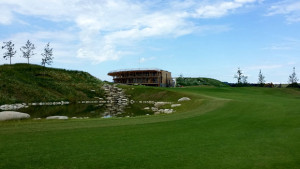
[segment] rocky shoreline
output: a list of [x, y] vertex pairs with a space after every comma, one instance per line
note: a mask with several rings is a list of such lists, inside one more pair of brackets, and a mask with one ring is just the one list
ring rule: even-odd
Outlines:
[[[154, 106], [148, 106], [143, 109], [146, 110], [152, 111], [154, 115], [165, 113], [163, 114], [169, 114], [175, 112], [174, 108], [181, 106], [181, 104], [170, 102], [160, 102], [145, 100], [147, 101], [140, 101], [142, 100], [137, 101], [128, 99], [130, 96], [125, 94], [124, 89], [120, 88], [115, 84], [111, 85], [105, 83], [102, 87], [105, 93], [105, 98], [99, 97], [95, 97], [96, 100], [91, 100], [77, 101], [77, 104], [99, 104], [99, 106], [105, 106], [106, 110], [103, 115], [103, 118], [108, 118], [117, 116], [124, 113], [125, 108], [132, 104], [149, 104]], [[65, 105], [72, 104], [68, 101], [61, 101], [57, 102], [44, 102], [28, 103], [6, 104], [0, 106], [0, 110], [5, 111], [13, 110], [17, 110], [23, 108], [27, 108], [30, 106], [38, 106]], [[68, 117], [50, 116], [45, 119], [68, 119]], [[192, 100], [187, 97], [182, 97], [177, 101], [180, 102]], [[168, 109], [161, 107], [167, 107], [164, 105], [170, 105]], [[74, 119], [77, 117], [71, 117]]]

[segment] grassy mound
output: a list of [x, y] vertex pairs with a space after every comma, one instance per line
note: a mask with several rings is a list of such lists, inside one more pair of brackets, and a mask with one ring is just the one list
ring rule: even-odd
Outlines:
[[[198, 107], [203, 104], [202, 101], [204, 100], [189, 93], [189, 94], [180, 93], [167, 88], [154, 87], [142, 86], [136, 86], [120, 85], [119, 87], [123, 88], [126, 94], [130, 96], [130, 100], [131, 99], [138, 102], [139, 101], [145, 101], [166, 102], [171, 102], [175, 104], [179, 103], [178, 100], [179, 99], [187, 96], [193, 100], [189, 102], [185, 102], [182, 106], [173, 108], [171, 106], [171, 104], [169, 104], [159, 107], [163, 109], [173, 109], [178, 112], [182, 112], [180, 113], [186, 112], [191, 109]], [[144, 110], [145, 107], [153, 107], [153, 104], [135, 104], [134, 109], [131, 109], [133, 108], [126, 110], [130, 113], [135, 114], [152, 114], [155, 113], [151, 110]]]
[[13, 65], [0, 65], [0, 104], [23, 102], [53, 101], [58, 101], [65, 100], [72, 101], [90, 99], [96, 96], [103, 96], [103, 91], [101, 90], [102, 82], [98, 79], [85, 72], [79, 71], [72, 71], [61, 69], [49, 68], [36, 65], [20, 64]]
[[210, 78], [196, 78], [184, 77], [180, 77], [176, 79], [176, 82], [177, 86], [198, 86], [203, 85], [207, 86], [224, 87], [229, 87], [229, 85], [222, 82], [218, 80]]

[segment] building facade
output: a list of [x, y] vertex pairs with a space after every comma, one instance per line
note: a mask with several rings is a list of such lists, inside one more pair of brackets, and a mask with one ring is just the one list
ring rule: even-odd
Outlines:
[[135, 69], [133, 70], [124, 70], [112, 71], [108, 73], [108, 75], [113, 77], [113, 79], [114, 83], [118, 83], [132, 85], [144, 85], [148, 86], [167, 87], [172, 87], [173, 85], [173, 80], [171, 76], [171, 72], [165, 71], [166, 70], [154, 69]]

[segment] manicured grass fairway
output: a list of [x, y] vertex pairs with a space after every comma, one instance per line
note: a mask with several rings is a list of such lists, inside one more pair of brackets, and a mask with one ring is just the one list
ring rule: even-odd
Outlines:
[[[185, 96], [191, 97], [192, 101], [186, 103], [175, 113], [170, 115], [144, 116], [132, 118], [108, 119], [71, 120], [63, 121], [13, 121], [0, 123], [0, 168], [6, 169], [13, 168], [51, 168], [55, 169], [62, 168], [101, 168], [105, 169], [112, 168], [140, 168], [152, 168], [156, 169], [177, 168], [256, 168], [260, 169], [265, 168], [275, 169], [300, 168], [300, 91], [293, 89], [245, 88], [212, 88], [190, 87], [192, 88], [158, 89], [168, 93], [166, 96], [178, 97]], [[151, 88], [137, 88], [136, 91], [157, 91]]]

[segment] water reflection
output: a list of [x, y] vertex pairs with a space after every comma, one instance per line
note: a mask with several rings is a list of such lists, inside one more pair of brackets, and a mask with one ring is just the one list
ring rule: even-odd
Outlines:
[[27, 108], [23, 108], [18, 110], [18, 111], [30, 114], [31, 118], [45, 118], [51, 116], [67, 116], [70, 118], [74, 117], [79, 118], [87, 118], [85, 117], [94, 118], [100, 118], [123, 117], [130, 117], [151, 114], [153, 114], [153, 112], [148, 110], [144, 110], [143, 108], [150, 105], [144, 104], [133, 104], [127, 105], [105, 104], [70, 104], [68, 105], [57, 105], [59, 106], [53, 105], [34, 106], [30, 106]]

